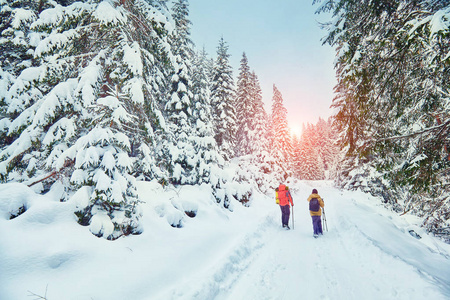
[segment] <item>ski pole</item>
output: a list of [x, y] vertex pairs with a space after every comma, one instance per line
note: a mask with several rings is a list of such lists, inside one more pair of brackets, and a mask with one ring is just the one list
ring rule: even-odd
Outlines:
[[324, 208], [322, 208], [323, 212], [323, 222], [325, 226], [324, 226], [327, 232], [328, 232], [328, 230], [326, 216]]
[[294, 231], [294, 209], [292, 205], [292, 228]]
[[[326, 216], [324, 207], [322, 207], [323, 213], [323, 223], [324, 227], [326, 230], [327, 232], [328, 230]], [[324, 202], [324, 200], [322, 197], [322, 201]]]

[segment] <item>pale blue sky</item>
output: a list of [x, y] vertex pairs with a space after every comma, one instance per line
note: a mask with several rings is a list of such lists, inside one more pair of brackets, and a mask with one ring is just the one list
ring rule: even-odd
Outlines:
[[335, 72], [333, 67], [334, 51], [329, 45], [322, 46], [321, 38], [326, 34], [319, 26], [317, 21], [324, 20], [325, 16], [315, 14], [316, 6], [312, 6], [312, 0], [282, 0], [278, 1], [258, 0], [190, 0], [190, 18], [193, 23], [192, 30], [192, 38], [198, 49], [205, 47], [210, 56], [216, 58], [216, 50], [219, 39], [223, 36], [228, 45], [235, 77], [237, 77], [242, 53], [246, 52], [251, 69], [255, 71], [260, 81], [266, 108], [270, 113], [272, 98], [272, 87], [274, 82], [283, 95], [284, 103], [288, 111], [288, 120], [291, 127], [301, 128], [302, 123], [316, 123], [319, 117], [326, 118], [332, 114], [330, 107], [333, 96], [333, 88], [335, 84]]

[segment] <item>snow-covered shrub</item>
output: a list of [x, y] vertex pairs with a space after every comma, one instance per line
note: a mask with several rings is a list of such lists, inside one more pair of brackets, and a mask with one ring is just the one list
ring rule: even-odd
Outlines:
[[95, 127], [85, 136], [81, 137], [74, 145], [63, 153], [64, 160], [68, 158], [75, 160], [75, 166], [70, 181], [76, 188], [89, 187], [89, 200], [85, 202], [86, 207], [81, 207], [77, 214], [80, 224], [85, 224], [86, 220], [90, 220], [90, 229], [93, 234], [110, 239], [114, 239], [120, 236], [139, 232], [139, 222], [140, 212], [138, 206], [139, 202], [135, 185], [135, 178], [130, 175], [132, 163], [128, 155], [129, 147], [129, 141], [125, 134], [108, 129]]

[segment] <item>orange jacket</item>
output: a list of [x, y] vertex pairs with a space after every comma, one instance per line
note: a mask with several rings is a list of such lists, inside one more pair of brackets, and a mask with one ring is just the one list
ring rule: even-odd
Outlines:
[[281, 206], [285, 206], [291, 204], [293, 207], [293, 200], [291, 195], [288, 189], [285, 185], [281, 184], [280, 185], [277, 192], [278, 192], [279, 204]]
[[324, 207], [324, 203], [322, 198], [317, 194], [312, 194], [308, 197], [307, 201], [309, 202], [312, 200], [310, 199], [317, 198], [319, 200], [319, 204], [321, 208], [318, 209], [320, 210], [316, 212], [314, 211], [310, 211], [310, 215], [313, 216], [321, 216], [322, 208]]

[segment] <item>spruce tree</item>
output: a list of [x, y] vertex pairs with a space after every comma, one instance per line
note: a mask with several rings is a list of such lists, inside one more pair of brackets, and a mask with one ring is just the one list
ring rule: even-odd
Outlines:
[[271, 150], [271, 154], [274, 158], [277, 163], [283, 170], [286, 176], [291, 175], [291, 157], [292, 149], [288, 125], [287, 118], [287, 110], [283, 104], [283, 99], [281, 94], [274, 84], [273, 87], [272, 119], [272, 138], [273, 138]]
[[301, 152], [301, 144], [300, 137], [294, 134], [292, 138], [292, 146], [293, 150], [292, 163], [293, 175], [297, 178], [301, 179], [302, 175], [300, 171], [302, 165]]
[[299, 174], [301, 179], [310, 180], [320, 180], [324, 179], [324, 173], [323, 166], [320, 162], [319, 150], [317, 144], [316, 129], [314, 125], [308, 123], [304, 129], [298, 147], [298, 167], [297, 171]]
[[232, 69], [229, 60], [228, 47], [223, 38], [221, 38], [217, 49], [217, 56], [212, 74], [211, 87], [211, 100], [215, 139], [223, 157], [228, 160], [235, 156], [235, 143], [237, 127], [236, 114], [234, 105], [235, 91]]
[[251, 153], [257, 156], [261, 156], [261, 161], [265, 161], [263, 157], [268, 155], [270, 145], [269, 144], [269, 119], [267, 114], [265, 110], [262, 96], [262, 92], [257, 75], [253, 71], [250, 75], [251, 93], [251, 103], [250, 114], [253, 118], [250, 118], [250, 129], [251, 129], [249, 137], [250, 142], [249, 147]]
[[[82, 204], [78, 208], [77, 215], [81, 224], [88, 225], [94, 234], [109, 239], [115, 239], [123, 235], [140, 232], [139, 218], [140, 213], [134, 175], [135, 156], [143, 144], [149, 150], [147, 157], [152, 155], [152, 134], [164, 120], [148, 116], [161, 116], [155, 97], [164, 88], [158, 75], [165, 71], [160, 67], [169, 57], [162, 45], [167, 44], [167, 19], [163, 8], [145, 1], [134, 1], [133, 5], [126, 1], [121, 5], [113, 7], [109, 2], [87, 3], [76, 2], [62, 7], [54, 3], [48, 4], [39, 16], [22, 24], [28, 33], [24, 38], [33, 54], [32, 66], [26, 66], [17, 77], [12, 79], [3, 99], [8, 108], [2, 122], [10, 122], [8, 128], [2, 128], [2, 134], [9, 140], [1, 150], [0, 172], [3, 181], [23, 181], [32, 183], [45, 176], [44, 189], [48, 189], [55, 181], [57, 176], [68, 187], [64, 201], [76, 192]], [[15, 8], [12, 15], [16, 18], [24, 16], [15, 12], [22, 8]], [[150, 94], [150, 85], [155, 92]], [[17, 18], [10, 23], [15, 24]]]
[[255, 116], [251, 113], [254, 111], [253, 106], [254, 99], [253, 98], [253, 94], [250, 68], [248, 64], [248, 60], [244, 52], [243, 54], [239, 71], [239, 75], [237, 81], [236, 97], [235, 102], [236, 113], [240, 116], [237, 120], [236, 147], [238, 156], [251, 154], [252, 141], [250, 139], [252, 129], [252, 118]]
[[190, 27], [188, 2], [185, 0], [179, 0], [173, 3], [172, 12], [172, 17], [175, 24], [175, 28], [170, 36], [170, 43], [173, 55], [172, 60], [173, 69], [170, 76], [169, 83], [170, 88], [168, 101], [164, 104], [164, 113], [167, 119], [167, 126], [164, 136], [163, 145], [159, 155], [159, 159], [164, 165], [168, 172], [170, 183], [177, 184], [196, 184], [200, 178], [197, 172], [198, 159], [194, 143], [191, 137], [195, 135], [194, 121], [193, 112], [194, 108], [192, 88], [192, 64], [193, 57], [192, 42], [190, 39]]
[[213, 118], [211, 112], [211, 103], [210, 80], [208, 74], [209, 60], [204, 49], [195, 55], [193, 63], [193, 75], [192, 79], [193, 83], [192, 89], [194, 96], [193, 100], [195, 105], [193, 115], [195, 131], [195, 135], [192, 137], [197, 155], [196, 163], [197, 173], [199, 177], [197, 181], [198, 184], [205, 183], [210, 183], [214, 185], [218, 182], [211, 182], [211, 177], [216, 178], [217, 174], [210, 176], [218, 164], [223, 166], [223, 158], [219, 155], [217, 145], [214, 138], [213, 125]]
[[275, 158], [270, 155], [270, 139], [269, 124], [267, 114], [264, 108], [264, 104], [262, 100], [262, 93], [258, 78], [255, 72], [249, 72], [248, 76], [247, 101], [246, 109], [241, 124], [246, 124], [240, 128], [248, 129], [240, 131], [246, 133], [243, 137], [241, 145], [245, 144], [244, 153], [240, 160], [240, 167], [245, 170], [249, 170], [251, 180], [256, 182], [260, 191], [266, 193], [277, 186], [284, 180], [284, 173], [282, 169], [276, 162]]
[[447, 74], [448, 64], [448, 42], [450, 29], [448, 25], [448, 1], [370, 1], [358, 2], [343, 0], [339, 1], [314, 1], [324, 3], [321, 9], [330, 11], [337, 17], [328, 26], [329, 33], [325, 41], [336, 47], [338, 54], [336, 66], [338, 79], [337, 96], [332, 105], [338, 110], [334, 121], [341, 134], [340, 142], [347, 153], [340, 174], [341, 184], [348, 188], [360, 188], [381, 196], [397, 210], [411, 211], [424, 216], [426, 225], [434, 232], [450, 232], [444, 230], [450, 208], [448, 193], [447, 174], [450, 165], [449, 152], [447, 147], [450, 128], [448, 120], [448, 97], [449, 83]]

